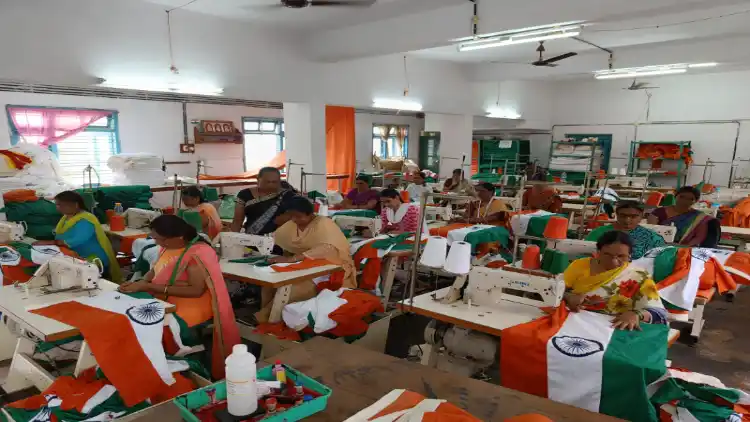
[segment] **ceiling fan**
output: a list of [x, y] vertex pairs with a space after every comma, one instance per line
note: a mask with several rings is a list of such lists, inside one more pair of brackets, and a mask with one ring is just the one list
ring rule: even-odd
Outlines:
[[540, 41], [538, 47], [535, 51], [539, 52], [539, 59], [531, 63], [531, 65], [535, 66], [554, 67], [558, 66], [557, 62], [577, 55], [578, 53], [574, 52], [570, 52], [550, 58], [546, 59], [545, 60], [543, 56], [545, 51], [544, 41]]
[[635, 78], [632, 83], [629, 87], [625, 88], [621, 88], [624, 90], [629, 90], [633, 91], [642, 90], [654, 89], [658, 89], [660, 87], [650, 86], [650, 83], [646, 82], [638, 82]]
[[279, 0], [279, 2], [275, 4], [263, 5], [252, 5], [247, 7], [252, 9], [265, 8], [277, 9], [282, 8], [288, 8], [297, 9], [309, 7], [335, 6], [342, 7], [368, 7], [375, 4], [377, 0]]

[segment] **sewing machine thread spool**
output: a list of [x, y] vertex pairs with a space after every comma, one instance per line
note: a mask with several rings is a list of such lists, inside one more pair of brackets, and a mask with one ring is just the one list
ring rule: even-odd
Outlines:
[[528, 245], [525, 249], [523, 253], [522, 260], [522, 268], [532, 270], [538, 270], [541, 266], [540, 258], [541, 254], [540, 247], [537, 245]]
[[566, 218], [559, 216], [551, 216], [548, 221], [544, 231], [544, 237], [550, 239], [567, 239], [567, 234], [568, 221]]
[[125, 230], [126, 226], [125, 221], [125, 217], [121, 215], [113, 215], [110, 219], [110, 229], [114, 232], [120, 232]]
[[447, 245], [447, 239], [439, 236], [430, 236], [428, 239], [420, 259], [420, 264], [427, 267], [435, 268], [439, 268], [443, 267], [446, 261]]
[[444, 264], [443, 269], [450, 273], [459, 275], [468, 274], [471, 269], [471, 245], [466, 242], [453, 242], [451, 245], [450, 250]]

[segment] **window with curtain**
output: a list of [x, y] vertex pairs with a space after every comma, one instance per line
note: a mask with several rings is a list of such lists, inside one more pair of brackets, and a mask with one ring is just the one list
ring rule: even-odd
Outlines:
[[43, 107], [8, 106], [7, 110], [11, 131], [11, 144], [30, 143], [47, 147], [57, 156], [66, 181], [78, 187], [89, 182], [88, 177], [84, 178], [84, 169], [90, 165], [99, 174], [99, 181], [93, 174], [92, 183], [112, 184], [113, 175], [106, 162], [112, 155], [120, 153], [118, 131], [118, 112], [110, 110], [78, 109]]
[[246, 117], [242, 120], [242, 128], [244, 136], [244, 146], [245, 168], [246, 171], [257, 169], [265, 165], [273, 159], [277, 154], [285, 149], [284, 123], [282, 119], [254, 118]]
[[387, 158], [404, 157], [408, 156], [408, 138], [409, 126], [399, 125], [373, 124], [373, 155], [382, 158]]

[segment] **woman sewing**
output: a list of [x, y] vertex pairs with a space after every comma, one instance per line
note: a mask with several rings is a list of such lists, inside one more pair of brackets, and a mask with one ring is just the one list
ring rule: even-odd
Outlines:
[[182, 189], [182, 201], [187, 210], [198, 212], [201, 218], [202, 224], [202, 231], [212, 239], [219, 235], [222, 229], [222, 222], [217, 210], [213, 205], [205, 201], [202, 190], [196, 186], [190, 186]]
[[629, 234], [618, 231], [609, 231], [601, 236], [597, 242], [597, 256], [593, 258], [582, 258], [572, 262], [564, 274], [566, 286], [565, 302], [571, 311], [585, 310], [603, 313], [614, 316], [613, 323], [614, 328], [626, 330], [638, 330], [641, 323], [652, 323], [665, 324], [667, 315], [659, 297], [655, 284], [648, 272], [629, 263], [633, 245]]
[[[300, 262], [307, 259], [313, 260], [318, 259], [326, 260], [332, 264], [341, 266], [343, 271], [343, 279], [342, 286], [346, 288], [357, 288], [355, 267], [350, 254], [350, 245], [340, 228], [330, 218], [318, 216], [314, 213], [313, 204], [305, 197], [295, 197], [289, 201], [288, 212], [290, 220], [282, 226], [274, 233], [275, 243], [283, 249], [286, 255], [281, 257], [276, 257], [269, 260], [272, 264]], [[294, 284], [292, 288], [289, 303], [307, 300], [318, 295], [314, 281], [305, 282]], [[273, 303], [275, 289], [268, 287], [263, 287], [261, 295], [261, 310], [255, 314], [257, 322], [264, 323], [268, 321]]]
[[199, 236], [195, 228], [179, 217], [171, 215], [164, 215], [155, 219], [151, 224], [151, 236], [160, 248], [159, 256], [152, 270], [148, 272], [142, 280], [123, 284], [118, 290], [125, 293], [146, 292], [176, 305], [176, 315], [184, 321], [188, 327], [192, 328], [210, 321], [213, 325], [212, 374], [215, 379], [224, 379], [224, 360], [230, 354], [234, 345], [240, 342], [239, 332], [217, 255], [213, 248]]
[[611, 231], [620, 231], [628, 233], [633, 241], [632, 260], [642, 258], [649, 250], [666, 245], [664, 238], [652, 230], [640, 225], [643, 218], [644, 211], [644, 207], [642, 203], [632, 200], [625, 200], [616, 203], [616, 221], [612, 224], [599, 227], [593, 230], [586, 238], [586, 240], [597, 242], [602, 235]]
[[428, 193], [432, 193], [432, 189], [426, 184], [426, 174], [423, 172], [415, 172], [413, 175], [412, 182], [407, 186], [406, 191], [408, 192], [410, 200], [413, 202], [419, 202], [422, 194], [426, 192]]
[[356, 209], [371, 210], [379, 212], [379, 196], [378, 192], [371, 188], [371, 177], [363, 174], [357, 176], [355, 183], [355, 188], [349, 191], [340, 205], [342, 209]]
[[700, 194], [699, 190], [691, 186], [685, 186], [677, 190], [676, 195], [676, 201], [675, 205], [658, 208], [652, 212], [648, 219], [648, 223], [668, 226], [673, 225], [677, 228], [677, 233], [675, 239], [675, 243], [687, 246], [702, 246], [708, 235], [708, 226], [709, 222], [713, 217], [693, 208], [694, 204], [700, 199]]
[[[417, 232], [420, 213], [419, 205], [408, 203], [404, 203], [399, 192], [394, 189], [385, 189], [380, 193], [382, 208], [380, 217], [382, 221], [383, 233], [392, 234], [413, 233]], [[427, 226], [425, 222], [422, 227], [424, 235], [428, 235]]]
[[563, 203], [556, 190], [553, 188], [544, 184], [536, 184], [525, 191], [522, 197], [522, 204], [524, 209], [536, 211], [540, 210], [555, 213], [561, 213]]
[[457, 221], [473, 224], [486, 224], [499, 225], [503, 224], [507, 217], [510, 210], [507, 205], [503, 200], [494, 197], [495, 189], [493, 183], [485, 182], [475, 186], [475, 190], [479, 201], [474, 201], [470, 203], [467, 209], [466, 217]]
[[239, 232], [243, 226], [247, 234], [263, 235], [270, 234], [286, 222], [288, 218], [285, 214], [289, 200], [297, 195], [293, 190], [282, 187], [280, 170], [272, 167], [265, 167], [258, 172], [258, 183], [257, 187], [242, 190], [238, 194], [234, 217], [231, 227], [233, 232]]
[[110, 241], [96, 217], [92, 214], [87, 212], [83, 197], [75, 191], [65, 191], [57, 194], [54, 198], [57, 209], [63, 216], [58, 223], [55, 229], [55, 241], [40, 241], [35, 244], [55, 244], [59, 246], [65, 246], [77, 253], [81, 258], [90, 261], [101, 261], [104, 270], [103, 274], [119, 285], [122, 281], [122, 277], [118, 263], [115, 258], [115, 254]]
[[473, 196], [475, 192], [474, 188], [464, 176], [464, 172], [460, 169], [455, 169], [452, 173], [452, 177], [446, 180], [443, 186], [443, 191], [453, 193], [464, 195], [468, 195]]

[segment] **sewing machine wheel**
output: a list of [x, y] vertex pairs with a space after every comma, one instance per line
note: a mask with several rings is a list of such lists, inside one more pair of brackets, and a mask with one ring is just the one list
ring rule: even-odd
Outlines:
[[451, 325], [432, 319], [425, 328], [424, 334], [424, 338], [427, 344], [433, 345], [438, 347], [442, 345], [442, 342], [446, 332], [451, 326]]

